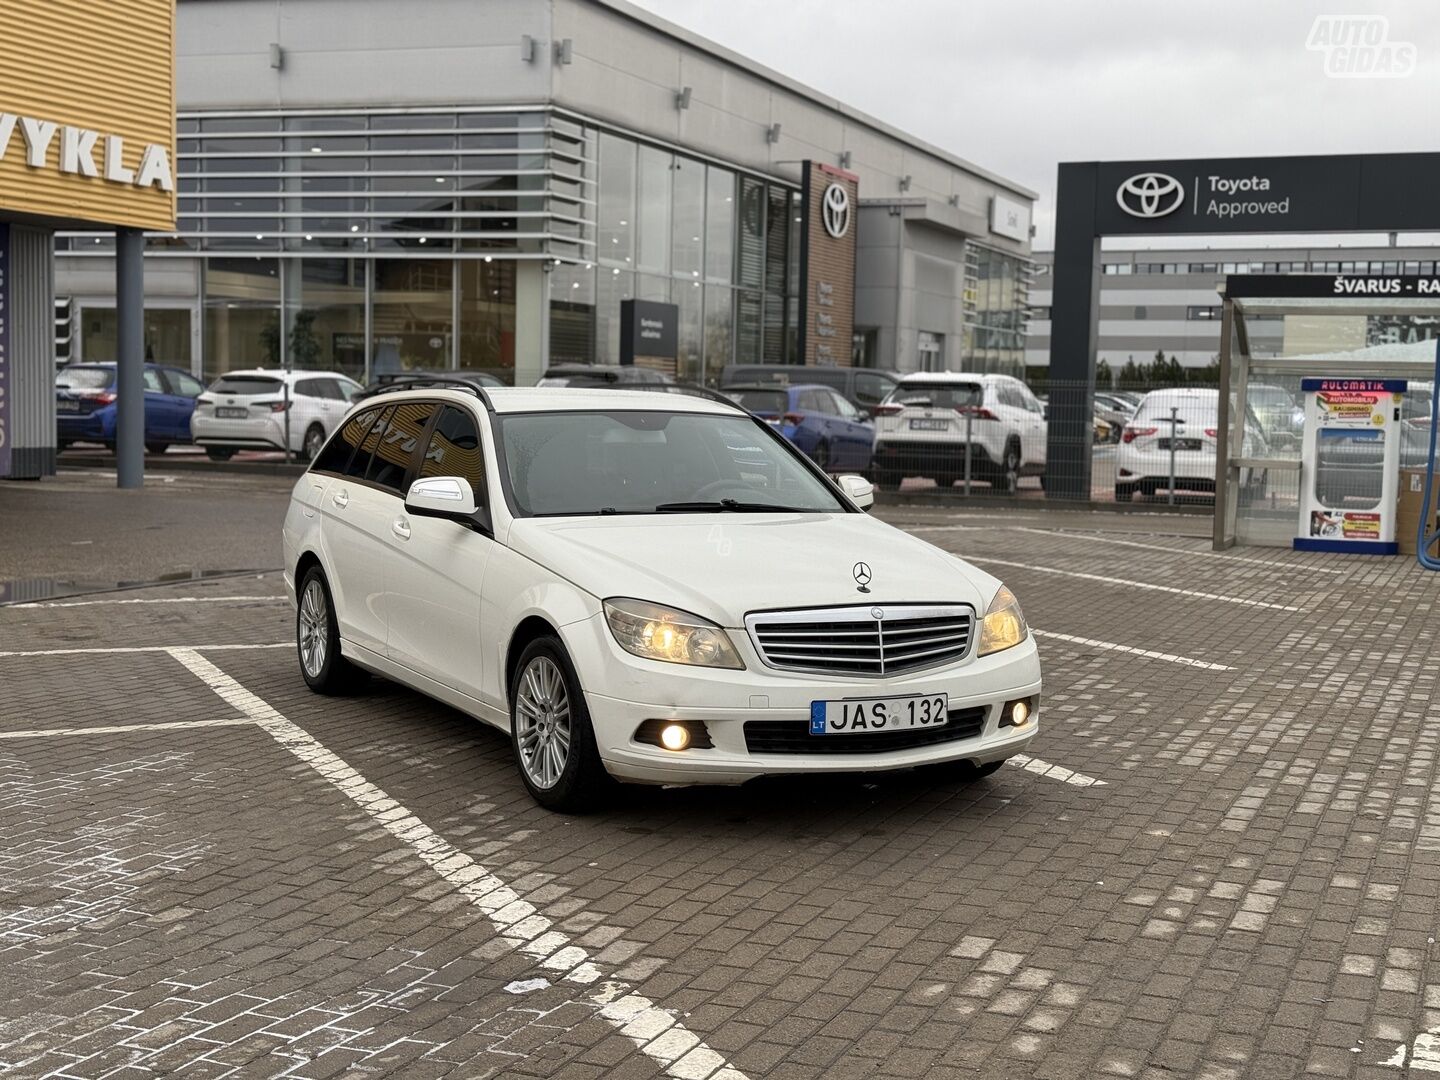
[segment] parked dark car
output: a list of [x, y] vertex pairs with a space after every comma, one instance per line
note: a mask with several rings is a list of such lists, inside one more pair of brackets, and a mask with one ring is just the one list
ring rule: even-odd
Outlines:
[[610, 387], [621, 386], [632, 389], [643, 389], [649, 386], [674, 385], [676, 380], [668, 374], [651, 368], [631, 365], [607, 365], [571, 363], [553, 365], [546, 370], [536, 385], [540, 387]]
[[893, 371], [869, 368], [806, 366], [768, 364], [727, 365], [722, 371], [720, 383], [722, 390], [737, 386], [808, 384], [820, 384], [834, 389], [869, 416], [873, 416], [876, 408], [899, 383], [900, 375]]
[[506, 385], [501, 379], [489, 373], [462, 370], [450, 371], [408, 370], [404, 371], [380, 373], [353, 400], [359, 400], [373, 396], [381, 390], [398, 384], [423, 383], [433, 380], [460, 380], [481, 387], [501, 387]]
[[839, 393], [826, 386], [815, 384], [780, 386], [762, 385], [723, 387], [722, 393], [771, 425], [823, 469], [834, 472], [848, 471], [865, 472], [870, 469], [875, 439], [874, 423]]
[[[69, 364], [56, 373], [57, 447], [63, 451], [75, 442], [99, 442], [113, 451], [116, 439], [116, 365], [112, 362]], [[163, 453], [171, 444], [191, 442], [191, 416], [196, 406], [196, 398], [206, 390], [201, 380], [178, 368], [147, 362], [143, 370], [145, 427], [144, 440], [146, 449], [152, 453]]]

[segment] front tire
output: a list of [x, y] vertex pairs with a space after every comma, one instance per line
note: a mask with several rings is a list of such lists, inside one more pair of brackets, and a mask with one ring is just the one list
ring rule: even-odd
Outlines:
[[590, 717], [578, 679], [561, 642], [550, 635], [533, 640], [521, 654], [509, 689], [512, 742], [518, 770], [526, 789], [541, 806], [561, 812], [583, 813], [602, 808], [617, 787], [599, 757]]
[[157, 455], [164, 454], [168, 449], [170, 445], [168, 442], [145, 442], [145, 448], [148, 453]]
[[1132, 501], [1135, 491], [1135, 485], [1131, 483], [1116, 483], [1114, 490], [1115, 498], [1116, 502], [1128, 502]]
[[303, 577], [297, 593], [296, 634], [297, 652], [303, 677], [312, 691], [329, 697], [351, 693], [366, 680], [366, 673], [342, 657], [336, 616], [332, 597], [323, 572], [318, 566], [312, 566]]
[[233, 456], [235, 452], [233, 449], [218, 447], [206, 447], [206, 454], [210, 461], [221, 462], [229, 461]]

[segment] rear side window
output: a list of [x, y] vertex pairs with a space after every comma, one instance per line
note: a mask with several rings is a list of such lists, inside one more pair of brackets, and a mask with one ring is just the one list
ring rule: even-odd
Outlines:
[[420, 466], [419, 477], [458, 476], [469, 482], [477, 500], [482, 500], [485, 488], [483, 457], [478, 430], [472, 415], [462, 408], [446, 405], [437, 420]]
[[319, 379], [302, 379], [295, 382], [293, 388], [293, 395], [318, 398], [329, 396], [324, 393], [324, 381]]
[[390, 410], [383, 421], [366, 476], [368, 481], [399, 494], [403, 493], [404, 481], [417, 448], [436, 406], [427, 402], [412, 402], [399, 405]]
[[204, 392], [204, 385], [198, 380], [187, 374], [177, 371], [168, 371], [167, 378], [174, 392], [178, 395], [191, 398], [197, 397]]
[[[318, 455], [311, 467], [312, 471], [347, 475], [347, 468], [356, 449], [364, 439], [366, 432], [373, 428], [379, 417], [379, 408], [364, 411], [349, 419]], [[359, 476], [363, 476], [364, 470], [362, 466]]]
[[861, 403], [867, 405], [879, 404], [896, 385], [896, 381], [876, 374], [866, 373], [855, 374], [854, 381], [854, 397]]
[[834, 411], [829, 395], [821, 390], [804, 390], [798, 396], [798, 402], [801, 409], [805, 411], [828, 415]]
[[280, 380], [268, 377], [246, 376], [225, 376], [217, 380], [210, 388], [211, 393], [241, 396], [252, 396], [280, 392], [282, 385]]
[[152, 368], [146, 368], [143, 372], [143, 380], [145, 391], [163, 394], [169, 393], [158, 371]]

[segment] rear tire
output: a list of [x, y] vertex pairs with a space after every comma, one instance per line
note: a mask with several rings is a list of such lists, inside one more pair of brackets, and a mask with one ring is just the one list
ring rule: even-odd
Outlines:
[[235, 453], [234, 449], [215, 447], [205, 447], [207, 456], [211, 461], [222, 462], [230, 460]]
[[1128, 484], [1116, 483], [1114, 490], [1115, 498], [1116, 502], [1128, 502], [1132, 501], [1135, 491], [1135, 484]]
[[307, 430], [300, 450], [297, 455], [297, 459], [304, 464], [313, 460], [323, 448], [325, 441], [325, 433], [320, 424], [312, 424]]
[[512, 745], [520, 778], [531, 795], [541, 806], [564, 813], [585, 813], [603, 808], [613, 797], [618, 785], [601, 762], [582, 689], [561, 641], [551, 635], [535, 639], [525, 648], [516, 664], [509, 689]]
[[873, 472], [873, 481], [878, 489], [885, 491], [893, 491], [898, 490], [903, 478], [900, 473], [890, 470], [875, 468]]
[[165, 453], [171, 445], [167, 442], [147, 442], [144, 447], [148, 453], [159, 455]]
[[296, 637], [298, 657], [302, 675], [311, 690], [322, 695], [337, 696], [352, 693], [366, 681], [368, 674], [342, 657], [338, 625], [332, 597], [323, 571], [317, 566], [312, 566], [303, 577], [297, 589]]
[[1018, 490], [1021, 454], [1018, 443], [1012, 439], [1006, 446], [1004, 457], [992, 481], [992, 486], [1000, 493], [1014, 496]]

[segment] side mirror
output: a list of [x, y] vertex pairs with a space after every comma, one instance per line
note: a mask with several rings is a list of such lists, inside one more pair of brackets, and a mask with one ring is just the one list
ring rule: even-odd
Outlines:
[[861, 509], [868, 511], [874, 504], [874, 485], [859, 474], [842, 474], [836, 479], [843, 492]]
[[477, 511], [477, 502], [469, 481], [461, 477], [445, 476], [418, 479], [413, 482], [405, 499], [405, 509], [418, 516], [438, 517], [460, 521], [469, 521]]

